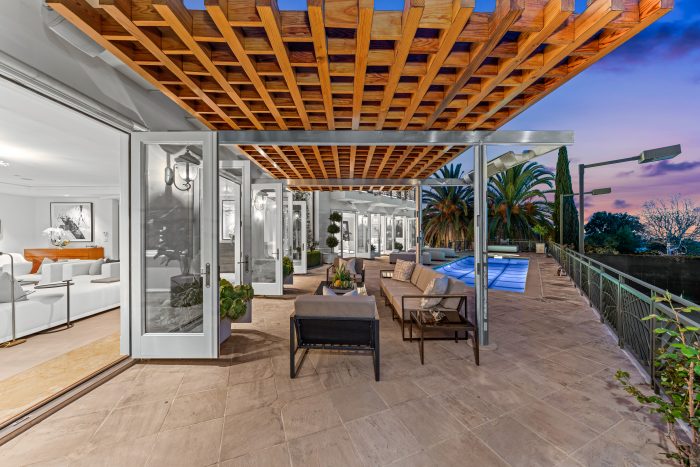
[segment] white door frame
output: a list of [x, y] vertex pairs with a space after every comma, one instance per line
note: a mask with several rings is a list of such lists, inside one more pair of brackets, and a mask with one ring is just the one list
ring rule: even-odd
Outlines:
[[[251, 186], [251, 195], [256, 190], [274, 190], [277, 203], [278, 202], [275, 226], [276, 240], [276, 251], [274, 252], [276, 256], [275, 273], [275, 282], [266, 283], [264, 282], [252, 282], [253, 287], [256, 295], [271, 295], [278, 296], [283, 294], [283, 287], [282, 264], [284, 242], [283, 233], [283, 183], [277, 182], [269, 182], [267, 183], [253, 183]], [[251, 255], [251, 271], [253, 271], [255, 258]], [[251, 236], [254, 235], [252, 231], [252, 217], [251, 220]]]
[[[218, 160], [217, 132], [197, 131], [195, 132], [145, 132], [132, 134], [131, 147], [131, 257], [132, 261], [131, 276], [132, 309], [131, 316], [132, 356], [136, 358], [217, 358], [219, 354], [218, 330], [219, 326], [218, 288], [216, 271], [218, 271], [218, 202]], [[203, 318], [202, 333], [145, 333], [145, 320], [144, 231], [145, 224], [142, 219], [143, 189], [142, 177], [143, 171], [143, 150], [147, 144], [200, 144], [202, 148], [203, 169], [201, 177], [202, 185], [202, 195], [200, 207], [200, 242], [200, 264], [204, 266], [200, 272], [204, 274], [203, 297]], [[204, 265], [209, 265], [208, 274]]]
[[290, 220], [291, 240], [292, 250], [294, 247], [294, 237], [293, 239], [294, 231], [293, 224], [294, 206], [300, 206], [301, 236], [300, 242], [301, 244], [300, 260], [294, 264], [295, 267], [294, 274], [307, 274], [307, 250], [308, 246], [307, 231], [307, 205], [306, 201], [293, 201], [290, 210]]

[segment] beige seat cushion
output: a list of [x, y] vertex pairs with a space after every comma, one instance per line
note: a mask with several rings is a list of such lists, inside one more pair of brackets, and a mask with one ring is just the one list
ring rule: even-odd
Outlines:
[[393, 274], [393, 279], [398, 281], [409, 282], [416, 265], [414, 262], [401, 260], [397, 260]]
[[436, 277], [440, 276], [441, 274], [430, 268], [426, 267], [421, 271], [421, 273], [416, 284], [417, 287], [423, 291], [427, 288], [431, 281]]
[[297, 297], [294, 304], [294, 315], [298, 317], [311, 318], [351, 318], [364, 319], [371, 318], [378, 319], [378, 315], [374, 298], [370, 296], [332, 296], [310, 295], [305, 295]]
[[424, 266], [420, 265], [415, 265], [411, 276], [410, 281], [413, 285], [416, 285], [420, 274], [421, 272], [424, 268]]

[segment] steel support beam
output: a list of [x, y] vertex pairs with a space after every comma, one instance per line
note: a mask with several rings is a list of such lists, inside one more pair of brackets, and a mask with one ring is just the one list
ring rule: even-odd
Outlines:
[[438, 130], [428, 131], [401, 131], [315, 130], [307, 131], [297, 130], [243, 130], [239, 131], [218, 131], [220, 144], [251, 145], [330, 146], [346, 146], [351, 145], [378, 146], [457, 146], [482, 144], [497, 145], [558, 146], [574, 144], [574, 136], [572, 131], [442, 131]]
[[416, 264], [418, 265], [422, 264], [423, 240], [422, 217], [422, 189], [421, 185], [415, 185], [415, 209], [416, 219], [415, 223], [416, 231]]
[[488, 321], [488, 257], [487, 253], [488, 235], [487, 191], [488, 179], [486, 147], [482, 144], [477, 144], [474, 148], [474, 257], [475, 270], [476, 316], [480, 345], [489, 346]]
[[381, 186], [404, 187], [418, 187], [422, 185], [429, 186], [463, 186], [472, 184], [469, 180], [456, 178], [452, 179], [389, 179], [373, 179], [350, 178], [346, 179], [286, 179], [287, 188], [342, 187], [360, 187]]

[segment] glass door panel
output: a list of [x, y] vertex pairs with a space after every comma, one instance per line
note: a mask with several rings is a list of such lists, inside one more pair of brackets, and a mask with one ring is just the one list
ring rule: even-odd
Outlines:
[[282, 274], [283, 208], [282, 183], [264, 183], [252, 185], [252, 224], [251, 228], [252, 242], [251, 262], [253, 287], [257, 295], [283, 295]]
[[393, 226], [393, 217], [388, 215], [385, 218], [384, 234], [385, 234], [384, 240], [385, 248], [385, 252], [388, 253], [392, 252], [394, 248], [394, 242], [393, 233], [394, 235]]
[[133, 356], [139, 358], [214, 358], [218, 356], [218, 288], [211, 275], [218, 269], [217, 249], [219, 237], [216, 206], [218, 178], [217, 173], [216, 133], [211, 132], [137, 133], [132, 135], [132, 231], [132, 291], [135, 297], [132, 313]]
[[357, 256], [364, 257], [369, 257], [369, 216], [365, 214], [357, 214]]
[[394, 217], [395, 243], [395, 247], [400, 250], [406, 250], [405, 227], [405, 217]]
[[381, 254], [381, 216], [378, 214], [370, 214], [370, 252], [377, 255]]
[[292, 239], [291, 246], [291, 257], [293, 261], [295, 274], [306, 274], [307, 270], [307, 230], [306, 228], [307, 222], [306, 201], [294, 201], [292, 204], [292, 212], [290, 225], [292, 231], [291, 235]]
[[341, 231], [341, 240], [342, 242], [341, 257], [352, 257], [356, 255], [356, 213], [342, 212]]

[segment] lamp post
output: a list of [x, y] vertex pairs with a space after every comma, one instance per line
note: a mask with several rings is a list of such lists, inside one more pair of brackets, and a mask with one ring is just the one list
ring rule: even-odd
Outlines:
[[[559, 215], [560, 245], [563, 247], [563, 214], [564, 198], [578, 196], [580, 193], [573, 193], [569, 194], [560, 194]], [[585, 196], [589, 194], [594, 196], [599, 195], [608, 194], [612, 192], [611, 188], [603, 188], [599, 189], [595, 189], [584, 193]]]
[[637, 156], [589, 164], [579, 164], [579, 253], [585, 254], [584, 245], [584, 213], [583, 198], [585, 194], [584, 183], [584, 173], [586, 168], [591, 168], [627, 162], [636, 161], [640, 164], [655, 162], [671, 159], [681, 154], [681, 146], [679, 144], [671, 146], [663, 147], [643, 151]]

